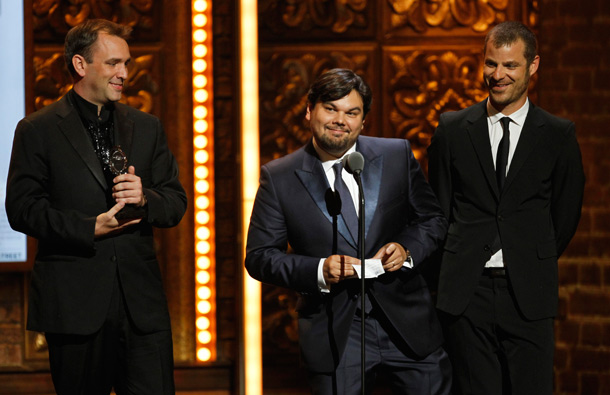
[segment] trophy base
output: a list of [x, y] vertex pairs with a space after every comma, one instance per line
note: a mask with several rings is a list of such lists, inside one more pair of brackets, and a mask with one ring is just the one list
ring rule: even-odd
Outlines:
[[115, 215], [115, 218], [120, 220], [127, 219], [143, 218], [146, 213], [146, 209], [143, 207], [139, 207], [133, 204], [128, 204], [120, 211]]

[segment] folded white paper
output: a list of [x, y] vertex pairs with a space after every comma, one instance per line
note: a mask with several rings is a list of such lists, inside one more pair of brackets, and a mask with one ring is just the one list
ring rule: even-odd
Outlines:
[[[382, 266], [381, 259], [365, 259], [365, 278], [375, 278], [385, 273], [385, 271]], [[357, 274], [359, 279], [363, 277], [361, 273], [362, 269], [361, 265], [352, 265]]]

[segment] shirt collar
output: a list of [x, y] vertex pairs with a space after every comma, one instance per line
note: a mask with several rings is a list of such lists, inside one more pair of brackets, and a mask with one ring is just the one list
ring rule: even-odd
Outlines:
[[[522, 127], [525, 121], [529, 108], [529, 100], [527, 97], [523, 106], [509, 116], [512, 122]], [[492, 125], [500, 121], [505, 115], [495, 109], [491, 103], [488, 107], [488, 116], [490, 119]]]

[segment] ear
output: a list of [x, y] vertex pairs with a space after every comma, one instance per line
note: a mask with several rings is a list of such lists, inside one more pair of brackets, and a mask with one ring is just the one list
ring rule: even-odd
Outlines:
[[537, 54], [536, 56], [532, 62], [529, 66], [529, 76], [532, 77], [536, 72], [539, 66], [540, 57]]
[[87, 66], [87, 62], [85, 58], [81, 55], [78, 54], [73, 56], [72, 60], [72, 64], [76, 72], [80, 77], [84, 77], [86, 73]]
[[306, 112], [305, 119], [308, 121], [312, 120], [311, 119], [311, 113], [310, 109], [311, 105], [312, 104], [308, 103], [306, 108]]

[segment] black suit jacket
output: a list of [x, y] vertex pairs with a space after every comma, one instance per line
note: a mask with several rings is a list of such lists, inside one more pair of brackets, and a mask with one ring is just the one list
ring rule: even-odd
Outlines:
[[91, 334], [100, 328], [106, 316], [115, 279], [118, 273], [130, 314], [136, 326], [144, 332], [170, 328], [170, 324], [160, 271], [155, 254], [152, 227], [169, 227], [178, 224], [186, 210], [186, 195], [179, 181], [177, 164], [167, 145], [161, 124], [157, 118], [117, 102], [115, 109], [115, 140], [121, 147], [141, 178], [147, 201], [147, 216], [141, 223], [121, 233], [100, 239], [93, 239], [96, 216], [110, 209], [107, 195], [108, 186], [91, 141], [70, 98], [67, 94], [58, 101], [23, 119], [16, 128], [7, 186], [6, 207], [9, 221], [13, 229], [38, 239], [38, 249], [32, 275], [28, 313], [28, 329], [52, 333]]
[[510, 166], [502, 193], [498, 191], [487, 124], [486, 100], [462, 111], [443, 114], [429, 149], [429, 180], [450, 223], [443, 255], [439, 283], [438, 308], [454, 315], [460, 315], [469, 303], [486, 262], [491, 256], [490, 248], [496, 235], [500, 236], [505, 264], [519, 308], [528, 319], [539, 319], [555, 316], [558, 303], [558, 276], [557, 261], [575, 232], [580, 216], [584, 185], [584, 176], [580, 151], [572, 122], [554, 116], [531, 104]]
[[[351, 322], [358, 306], [360, 280], [348, 280], [332, 286], [329, 294], [320, 293], [317, 281], [319, 259], [335, 254], [357, 256], [357, 246], [340, 216], [333, 216], [326, 202], [331, 191], [319, 159], [311, 143], [287, 156], [262, 166], [260, 184], [253, 209], [249, 231], [245, 264], [251, 276], [263, 282], [292, 289], [301, 294], [297, 308], [299, 316], [299, 340], [304, 361], [310, 370], [329, 373], [336, 367], [345, 348]], [[370, 258], [386, 243], [394, 241], [409, 249], [416, 264], [421, 264], [437, 246], [446, 232], [446, 222], [407, 140], [373, 138], [360, 136], [356, 148], [366, 158], [362, 178], [365, 199], [366, 258]], [[371, 297], [416, 354], [424, 356], [441, 346], [442, 337], [426, 283], [417, 268], [385, 274], [367, 284]], [[292, 247], [294, 253], [287, 253], [287, 244]]]

